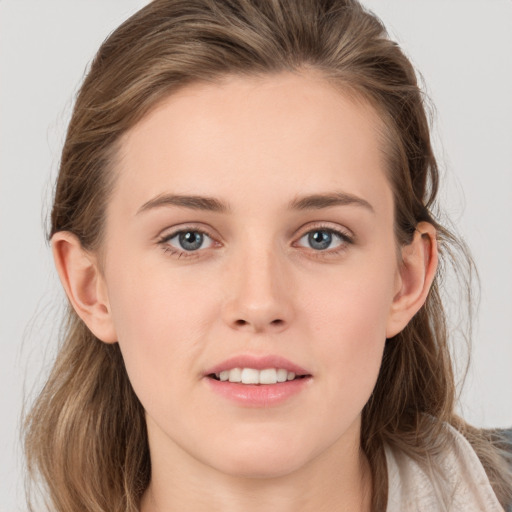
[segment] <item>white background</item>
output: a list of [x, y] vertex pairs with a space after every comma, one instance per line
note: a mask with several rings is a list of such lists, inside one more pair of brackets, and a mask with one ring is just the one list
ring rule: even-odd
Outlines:
[[[73, 99], [86, 67], [102, 40], [126, 17], [147, 2], [139, 0], [0, 0], [0, 413], [0, 512], [24, 510], [22, 461], [18, 429], [23, 403], [30, 397], [35, 383], [40, 384], [54, 352], [62, 296], [53, 268], [44, 233], [60, 151]], [[427, 89], [438, 110], [434, 134], [445, 183], [442, 193], [445, 207], [472, 249], [482, 280], [482, 300], [474, 337], [471, 369], [462, 394], [461, 411], [465, 418], [478, 426], [512, 426], [512, 337], [510, 326], [512, 311], [512, 6], [511, 0], [365, 0], [384, 21], [394, 38], [398, 40], [425, 78]]]

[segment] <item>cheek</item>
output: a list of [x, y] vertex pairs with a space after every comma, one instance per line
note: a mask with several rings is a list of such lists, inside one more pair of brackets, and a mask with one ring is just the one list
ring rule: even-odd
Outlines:
[[321, 329], [323, 333], [321, 337], [325, 339], [336, 339], [342, 344], [354, 345], [363, 349], [369, 344], [373, 344], [374, 340], [385, 340], [386, 326], [395, 293], [395, 263], [390, 255], [383, 254], [379, 257], [366, 258], [356, 256], [344, 267], [336, 268], [319, 279], [307, 279], [302, 284], [302, 301], [305, 305], [303, 312], [311, 317], [317, 329]]
[[318, 373], [320, 378], [325, 380], [325, 388], [330, 397], [326, 401], [326, 414], [330, 405], [337, 404], [338, 409], [347, 411], [346, 419], [353, 417], [361, 411], [372, 392], [379, 372], [386, 338], [386, 326], [394, 293], [394, 279], [389, 266], [383, 260], [377, 265], [364, 265], [362, 261], [330, 279], [328, 293], [309, 295], [309, 304], [305, 309], [310, 315], [309, 326], [311, 337], [316, 340], [315, 351], [321, 364]]
[[149, 258], [133, 258], [129, 260], [125, 259], [122, 264], [112, 268], [107, 279], [109, 283], [109, 294], [115, 325], [121, 343], [136, 343], [148, 346], [160, 340], [179, 344], [180, 339], [195, 339], [197, 332], [203, 329], [215, 306], [212, 290], [208, 290], [209, 282], [205, 279], [198, 279], [190, 266], [190, 271], [176, 271], [164, 258], [155, 263]]
[[211, 294], [202, 290], [201, 294], [186, 278], [174, 275], [164, 268], [157, 268], [149, 266], [125, 264], [111, 271], [110, 278], [109, 295], [114, 322], [118, 336], [118, 341], [129, 377], [136, 393], [146, 409], [150, 410], [157, 406], [157, 401], [165, 397], [170, 399], [177, 396], [169, 393], [169, 389], [180, 389], [192, 382], [198, 372], [194, 364], [201, 352], [202, 344], [211, 318], [218, 316], [215, 301]]

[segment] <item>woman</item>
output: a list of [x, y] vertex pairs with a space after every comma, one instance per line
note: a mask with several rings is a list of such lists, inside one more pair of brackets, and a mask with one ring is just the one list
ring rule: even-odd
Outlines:
[[79, 93], [63, 152], [52, 217], [51, 240], [58, 272], [70, 302], [66, 338], [51, 375], [26, 424], [29, 467], [40, 472], [46, 482], [53, 510], [300, 510], [500, 510], [512, 497], [512, 478], [496, 444], [454, 414], [455, 392], [438, 280], [444, 259], [462, 246], [435, 217], [438, 176], [421, 95], [412, 66], [386, 34], [380, 22], [354, 1], [155, 1], [124, 23], [102, 46]]

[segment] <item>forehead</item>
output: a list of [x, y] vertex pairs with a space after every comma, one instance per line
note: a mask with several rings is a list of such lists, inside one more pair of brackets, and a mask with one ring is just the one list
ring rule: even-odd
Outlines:
[[384, 170], [384, 156], [380, 146], [382, 123], [372, 107], [360, 99], [336, 89], [325, 80], [313, 75], [289, 73], [256, 77], [230, 76], [215, 84], [198, 83], [189, 85], [168, 97], [122, 137], [120, 156], [116, 170], [119, 174], [116, 194], [131, 202], [126, 213], [131, 212], [156, 195], [163, 193], [191, 193], [230, 198], [234, 193], [245, 204], [252, 196], [263, 195], [267, 204], [272, 199], [286, 201], [293, 195], [325, 192], [326, 187], [338, 188], [356, 195], [367, 196], [378, 203], [383, 191], [389, 196]]

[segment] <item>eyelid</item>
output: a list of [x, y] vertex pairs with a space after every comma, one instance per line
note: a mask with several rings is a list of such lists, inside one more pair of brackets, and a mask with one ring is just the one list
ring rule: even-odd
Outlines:
[[[178, 251], [187, 253], [199, 252], [200, 250], [204, 250], [209, 248], [216, 242], [213, 238], [206, 233], [202, 232], [198, 230], [194, 230], [188, 229], [190, 230], [181, 230], [175, 233], [174, 235], [166, 236], [162, 242], [163, 243], [167, 243], [173, 247]], [[183, 233], [196, 233], [200, 234], [203, 238], [206, 238], [210, 240], [210, 244], [206, 247], [201, 247], [200, 249], [192, 250], [187, 250], [174, 245], [171, 241], [180, 237], [178, 236]]]
[[[313, 258], [322, 261], [326, 261], [330, 258], [338, 258], [348, 250], [350, 246], [355, 243], [355, 235], [349, 230], [337, 224], [333, 227], [332, 223], [320, 222], [316, 222], [301, 228], [300, 233], [295, 239], [292, 246], [300, 249], [303, 256], [309, 258]], [[335, 236], [339, 238], [339, 244], [333, 247], [321, 250], [298, 243], [310, 233], [315, 231], [326, 231], [331, 233]]]
[[184, 223], [174, 226], [165, 228], [159, 232], [155, 238], [159, 241], [167, 240], [173, 237], [182, 232], [192, 231], [206, 235], [218, 242], [219, 237], [211, 233], [213, 230], [194, 223]]
[[348, 242], [353, 243], [356, 238], [353, 232], [347, 228], [338, 224], [327, 222], [320, 222], [313, 222], [301, 227], [297, 232], [298, 234], [294, 237], [296, 241], [302, 238], [302, 237], [312, 231], [319, 230], [323, 230], [331, 232], [340, 236], [340, 237]]
[[[165, 252], [170, 254], [179, 258], [191, 258], [198, 257], [205, 251], [221, 244], [218, 240], [219, 237], [212, 235], [211, 231], [192, 223], [187, 224], [183, 224], [166, 228], [160, 232], [157, 236], [156, 242]], [[188, 232], [186, 231], [199, 233], [208, 237], [212, 242], [210, 246], [192, 251], [188, 251], [175, 246], [169, 243], [169, 241], [181, 233]]]

